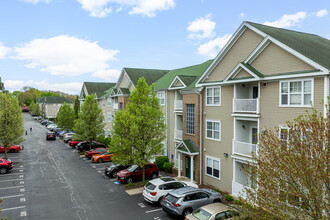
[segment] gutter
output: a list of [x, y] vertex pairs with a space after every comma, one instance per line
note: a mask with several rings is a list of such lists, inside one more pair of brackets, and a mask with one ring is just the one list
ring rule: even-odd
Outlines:
[[202, 160], [203, 156], [202, 154], [203, 150], [202, 145], [202, 118], [203, 111], [202, 110], [202, 98], [201, 91], [199, 91], [198, 94], [200, 98], [200, 150], [199, 148], [200, 152], [200, 186], [202, 183]]

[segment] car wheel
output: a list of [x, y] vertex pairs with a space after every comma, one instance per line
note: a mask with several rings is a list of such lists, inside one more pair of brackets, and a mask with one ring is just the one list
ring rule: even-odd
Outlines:
[[103, 161], [102, 157], [101, 159], [100, 157], [97, 161], [98, 163], [102, 163]]
[[0, 170], [0, 174], [4, 174], [7, 173], [7, 169], [5, 167], [1, 167]]
[[16, 150], [12, 149], [11, 148], [10, 153], [15, 153], [15, 151]]
[[155, 173], [154, 172], [151, 176], [151, 179], [154, 179], [158, 177], [159, 176]]
[[115, 178], [117, 177], [117, 172], [115, 171], [114, 170], [111, 174], [112, 177]]
[[127, 183], [132, 183], [133, 181], [132, 177], [128, 177], [126, 180]]
[[192, 210], [188, 208], [189, 209], [185, 209], [182, 214], [184, 215], [182, 216], [186, 216], [190, 214], [191, 212], [192, 214]]
[[165, 197], [161, 196], [158, 201], [159, 205], [162, 205], [163, 201], [163, 198]]

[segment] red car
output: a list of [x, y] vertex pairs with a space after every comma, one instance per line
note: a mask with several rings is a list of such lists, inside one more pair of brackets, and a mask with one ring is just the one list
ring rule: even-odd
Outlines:
[[46, 135], [46, 140], [56, 140], [56, 136], [55, 132], [47, 132]]
[[[141, 180], [142, 178], [142, 168], [141, 168], [136, 165], [133, 165], [128, 168], [120, 171], [117, 174], [117, 179], [121, 182], [131, 183], [136, 180]], [[156, 165], [152, 163], [147, 163], [145, 166], [145, 177], [148, 178], [154, 179], [158, 177], [159, 170], [158, 169]]]
[[4, 159], [0, 159], [0, 174], [4, 174], [8, 172], [9, 169], [10, 171], [13, 167], [12, 162], [9, 160]]
[[71, 140], [70, 142], [69, 140], [69, 145], [73, 148], [82, 141]]
[[96, 148], [90, 151], [86, 151], [85, 153], [85, 157], [89, 158], [90, 159], [91, 159], [93, 155], [101, 154], [102, 153], [107, 152], [107, 149], [105, 148]]
[[[21, 145], [13, 145], [7, 148], [7, 152], [13, 153], [18, 152], [21, 150], [22, 150], [20, 146]], [[0, 146], [0, 153], [4, 153], [5, 152], [4, 147], [5, 146]]]

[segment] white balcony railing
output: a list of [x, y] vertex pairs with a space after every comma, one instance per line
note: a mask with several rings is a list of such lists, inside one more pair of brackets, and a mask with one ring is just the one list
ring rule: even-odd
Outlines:
[[183, 108], [183, 101], [181, 100], [175, 100], [175, 110], [182, 110]]
[[253, 113], [259, 114], [257, 113], [261, 112], [259, 110], [260, 103], [259, 105], [259, 98], [255, 99], [233, 99], [233, 112]]
[[247, 143], [234, 140], [233, 141], [233, 154], [236, 154], [248, 157], [252, 157], [252, 153], [255, 154], [256, 152], [257, 145], [255, 144]]
[[174, 130], [174, 138], [177, 139], [182, 140], [182, 134], [183, 134], [182, 130]]
[[240, 197], [246, 198], [246, 193], [244, 189], [244, 188], [248, 188], [247, 187], [237, 182], [236, 183], [233, 179], [232, 184], [232, 194], [237, 197], [242, 196]]

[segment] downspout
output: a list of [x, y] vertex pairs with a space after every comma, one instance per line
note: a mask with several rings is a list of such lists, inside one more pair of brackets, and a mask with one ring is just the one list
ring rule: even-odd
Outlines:
[[329, 90], [329, 78], [328, 78], [329, 76], [327, 75], [325, 76], [324, 77], [324, 117], [327, 117], [327, 106], [328, 102]]
[[203, 149], [202, 144], [202, 117], [203, 112], [202, 105], [202, 95], [200, 90], [198, 93], [198, 94], [200, 98], [200, 150], [199, 148], [200, 152], [200, 186], [202, 183], [202, 160], [203, 156], [202, 154], [203, 150], [201, 149]]

